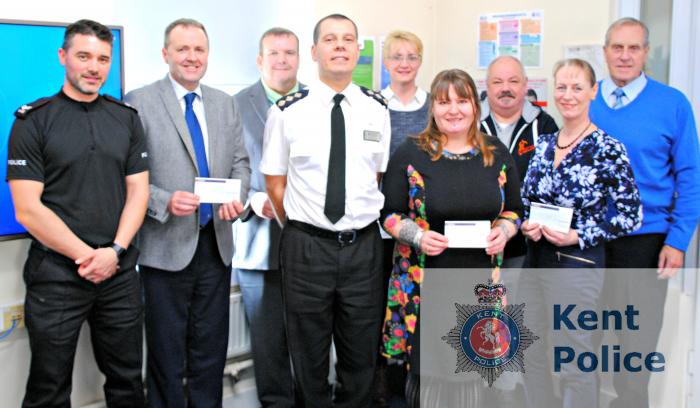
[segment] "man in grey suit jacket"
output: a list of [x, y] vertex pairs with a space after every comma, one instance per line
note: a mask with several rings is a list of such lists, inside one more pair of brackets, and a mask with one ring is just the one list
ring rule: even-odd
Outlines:
[[[208, 39], [204, 26], [195, 20], [179, 19], [166, 27], [163, 57], [171, 72], [163, 79], [129, 93], [125, 99], [138, 110], [145, 129], [152, 168], [149, 203], [146, 218], [138, 237], [142, 255], [139, 262], [144, 285], [148, 355], [147, 376], [149, 407], [220, 407], [228, 337], [230, 278], [230, 264], [233, 252], [231, 223], [243, 209], [239, 198], [221, 205], [201, 203], [193, 191], [195, 177], [207, 177], [240, 179], [242, 196], [247, 194], [250, 178], [248, 157], [242, 140], [240, 115], [232, 98], [225, 93], [199, 84], [207, 69]], [[183, 388], [183, 378], [187, 379], [187, 394]]]
[[237, 94], [235, 98], [243, 120], [243, 133], [246, 147], [250, 155], [252, 174], [249, 198], [251, 205], [250, 217], [234, 224], [234, 242], [236, 247], [233, 264], [241, 289], [247, 317], [250, 326], [257, 391], [261, 406], [294, 407], [293, 383], [283, 319], [283, 307], [281, 291], [281, 277], [278, 265], [279, 238], [281, 231], [277, 223], [265, 190], [265, 180], [258, 168], [261, 161], [264, 129], [269, 107], [284, 95], [297, 91], [300, 86], [296, 78], [299, 62], [297, 35], [287, 29], [276, 27], [268, 30], [261, 36], [257, 65], [261, 72], [261, 80]]

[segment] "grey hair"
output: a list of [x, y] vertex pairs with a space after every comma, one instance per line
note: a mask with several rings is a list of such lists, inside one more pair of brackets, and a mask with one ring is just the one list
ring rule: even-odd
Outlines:
[[613, 31], [623, 26], [635, 25], [641, 27], [643, 31], [644, 37], [644, 48], [649, 48], [649, 30], [647, 26], [641, 21], [635, 18], [629, 17], [624, 17], [617, 20], [610, 25], [606, 32], [605, 37], [605, 46], [607, 47], [610, 43], [610, 38]]

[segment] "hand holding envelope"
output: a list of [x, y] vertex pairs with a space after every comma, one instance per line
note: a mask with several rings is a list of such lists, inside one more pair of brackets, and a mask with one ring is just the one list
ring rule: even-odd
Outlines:
[[491, 222], [484, 220], [478, 221], [445, 221], [445, 236], [449, 239], [449, 248], [487, 248], [487, 239], [491, 231]]
[[241, 201], [241, 179], [235, 179], [211, 178], [195, 177], [194, 194], [198, 196], [200, 203], [229, 203], [235, 201]]
[[536, 242], [544, 236], [549, 242], [557, 246], [566, 246], [578, 243], [578, 233], [570, 227], [573, 215], [573, 209], [546, 204], [532, 202], [530, 208], [530, 217], [522, 226], [522, 231], [525, 236], [531, 240]]
[[432, 256], [436, 256], [441, 254], [444, 250], [448, 248], [448, 240], [446, 236], [431, 230], [425, 231], [424, 232], [420, 243], [421, 251], [427, 255]]
[[241, 179], [230, 179], [195, 177], [194, 194], [198, 196], [200, 203], [216, 203], [221, 204], [218, 211], [219, 217], [224, 220], [231, 221], [237, 217], [243, 210], [243, 206], [240, 200], [241, 194]]
[[551, 230], [565, 233], [569, 231], [573, 214], [573, 209], [546, 204], [532, 202], [530, 208], [530, 215], [529, 220], [530, 224], [537, 224], [549, 227]]
[[492, 255], [502, 251], [508, 239], [508, 234], [500, 228], [493, 228], [491, 222], [487, 220], [480, 220], [476, 221], [445, 221], [445, 236], [449, 239], [449, 248], [482, 248], [486, 249], [487, 254]]

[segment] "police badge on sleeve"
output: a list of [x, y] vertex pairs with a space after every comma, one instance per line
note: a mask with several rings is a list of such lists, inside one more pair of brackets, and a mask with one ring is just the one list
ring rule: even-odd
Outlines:
[[474, 292], [478, 299], [478, 305], [456, 304], [457, 325], [441, 338], [457, 352], [456, 373], [477, 371], [490, 387], [503, 371], [525, 372], [523, 362], [525, 349], [538, 339], [523, 323], [525, 303], [502, 306], [506, 290], [504, 284], [494, 284], [490, 278], [487, 283], [475, 285]]

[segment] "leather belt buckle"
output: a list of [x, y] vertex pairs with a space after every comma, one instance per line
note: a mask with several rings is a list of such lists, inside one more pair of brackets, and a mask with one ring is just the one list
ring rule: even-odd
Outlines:
[[349, 245], [353, 244], [356, 241], [357, 237], [357, 231], [353, 230], [342, 230], [344, 231], [339, 231], [337, 235], [337, 239], [338, 243], [342, 246]]

